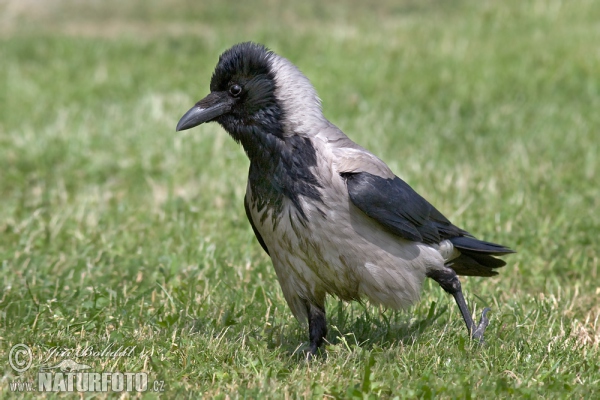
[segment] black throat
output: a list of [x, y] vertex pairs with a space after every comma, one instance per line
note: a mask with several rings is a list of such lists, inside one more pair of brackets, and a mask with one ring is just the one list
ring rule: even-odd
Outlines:
[[[258, 211], [271, 211], [272, 218], [277, 218], [283, 210], [285, 200], [289, 199], [303, 219], [307, 218], [305, 211], [301, 205], [300, 198], [304, 197], [318, 202], [322, 202], [320, 191], [321, 186], [312, 170], [317, 164], [317, 158], [316, 151], [310, 139], [297, 135], [283, 135], [283, 127], [279, 120], [267, 118], [259, 122], [254, 121], [249, 124], [234, 124], [234, 126], [220, 122], [237, 142], [241, 143], [250, 161], [249, 176], [249, 184], [252, 191], [254, 205]], [[269, 112], [270, 117], [281, 113]], [[262, 218], [263, 222], [268, 213], [264, 212]]]

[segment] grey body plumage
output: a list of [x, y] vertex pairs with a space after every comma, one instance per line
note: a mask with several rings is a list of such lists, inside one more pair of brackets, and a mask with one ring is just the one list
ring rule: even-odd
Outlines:
[[325, 301], [327, 293], [348, 301], [365, 298], [375, 303], [398, 309], [408, 307], [418, 300], [422, 284], [426, 276], [436, 280], [444, 289], [455, 297], [471, 336], [481, 341], [488, 322], [484, 311], [480, 323], [475, 325], [466, 306], [457, 275], [491, 276], [497, 274], [493, 269], [504, 265], [503, 261], [494, 257], [514, 252], [503, 246], [478, 240], [446, 219], [442, 214], [393, 173], [383, 161], [355, 143], [323, 116], [319, 99], [308, 79], [290, 62], [258, 44], [241, 43], [224, 52], [220, 57], [211, 81], [211, 93], [188, 111], [178, 123], [177, 130], [188, 129], [205, 122], [216, 121], [243, 147], [250, 160], [248, 183], [244, 202], [246, 213], [259, 242], [271, 258], [285, 297], [294, 315], [301, 320], [308, 320], [311, 352], [315, 354], [326, 336]]

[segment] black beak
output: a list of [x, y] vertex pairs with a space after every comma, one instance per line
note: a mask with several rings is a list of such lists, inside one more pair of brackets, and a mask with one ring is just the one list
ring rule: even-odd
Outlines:
[[186, 130], [199, 125], [203, 123], [212, 121], [216, 118], [230, 111], [233, 104], [226, 92], [211, 92], [208, 96], [196, 103], [196, 105], [189, 110], [182, 116], [177, 125], [176, 131]]

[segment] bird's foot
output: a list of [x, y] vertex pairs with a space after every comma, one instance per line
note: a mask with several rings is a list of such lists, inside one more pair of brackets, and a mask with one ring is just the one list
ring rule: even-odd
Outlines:
[[479, 323], [476, 328], [472, 333], [472, 338], [479, 341], [479, 343], [483, 344], [484, 340], [483, 336], [486, 329], [489, 324], [489, 319], [487, 318], [487, 314], [490, 310], [491, 309], [486, 307], [483, 311], [480, 319]]
[[314, 344], [311, 344], [309, 348], [305, 348], [301, 351], [303, 355], [305, 360], [309, 362], [314, 361], [321, 357], [326, 358], [326, 352], [322, 349]]
[[316, 357], [319, 353], [319, 348], [315, 343], [311, 343], [310, 348], [307, 352], [307, 355], [309, 359], [316, 358]]

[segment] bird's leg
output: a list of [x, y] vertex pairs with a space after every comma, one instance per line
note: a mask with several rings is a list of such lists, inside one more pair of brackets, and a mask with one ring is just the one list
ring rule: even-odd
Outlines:
[[307, 302], [307, 309], [309, 325], [310, 354], [314, 356], [317, 354], [319, 348], [323, 343], [327, 333], [327, 328], [326, 324], [325, 311], [323, 307]]
[[444, 290], [453, 296], [459, 308], [466, 325], [468, 331], [471, 338], [477, 340], [482, 343], [485, 330], [489, 323], [489, 321], [486, 315], [490, 309], [486, 307], [483, 311], [478, 325], [475, 324], [467, 306], [466, 302], [463, 296], [460, 281], [456, 273], [453, 269], [446, 266], [441, 270], [431, 271], [426, 275], [436, 281]]

